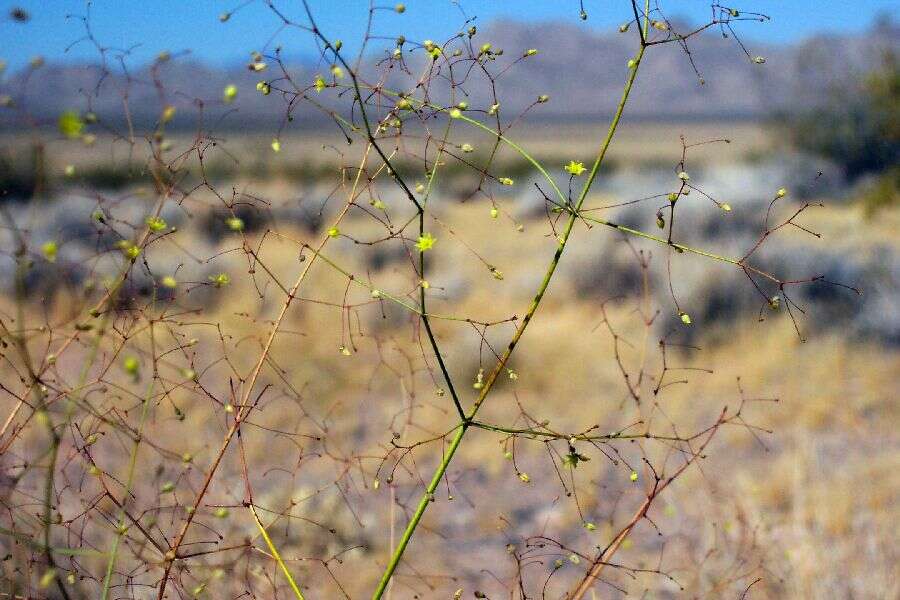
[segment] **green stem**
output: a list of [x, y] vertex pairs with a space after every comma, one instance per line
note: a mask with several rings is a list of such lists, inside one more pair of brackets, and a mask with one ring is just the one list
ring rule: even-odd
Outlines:
[[152, 395], [153, 386], [155, 379], [150, 380], [142, 404], [141, 414], [136, 437], [130, 455], [127, 473], [125, 489], [119, 513], [116, 535], [109, 553], [106, 572], [101, 593], [101, 600], [108, 600], [113, 571], [117, 560], [118, 551], [121, 540], [124, 535], [125, 517], [126, 506], [133, 486], [137, 457], [142, 439], [142, 435]]
[[[373, 595], [371, 600], [380, 600], [386, 589], [403, 555], [408, 544], [428, 506], [434, 499], [433, 495], [445, 473], [469, 426], [493, 386], [539, 306], [558, 265], [580, 210], [610, 146], [625, 107], [646, 47], [642, 45], [635, 59], [622, 93], [617, 109], [590, 173], [583, 187], [573, 211], [570, 214], [563, 233], [560, 237], [556, 251], [533, 300], [521, 323], [500, 359], [488, 377], [467, 419], [461, 423], [443, 459], [437, 468], [411, 519], [406, 528], [400, 541], [391, 558]], [[536, 161], [532, 161], [549, 180], [548, 174], [540, 168]]]
[[262, 535], [273, 557], [283, 572], [297, 600], [305, 600], [303, 595], [295, 581], [281, 556], [262, 523], [252, 503], [249, 508], [256, 524]]
[[397, 546], [372, 597], [376, 600], [381, 598], [389, 583], [393, 574], [397, 567], [408, 544], [428, 506], [433, 500], [435, 492], [464, 436], [468, 427], [467, 423], [459, 426], [441, 463], [436, 470]]

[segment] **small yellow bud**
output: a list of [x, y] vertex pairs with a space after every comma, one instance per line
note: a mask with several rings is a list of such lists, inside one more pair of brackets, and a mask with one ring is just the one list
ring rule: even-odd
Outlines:
[[162, 114], [160, 119], [161, 123], [166, 123], [172, 120], [176, 113], [176, 108], [171, 105], [167, 105], [163, 110]]
[[58, 246], [57, 242], [53, 241], [48, 241], [43, 244], [41, 248], [44, 256], [47, 261], [51, 262], [55, 262], [57, 257], [58, 251]]
[[225, 103], [229, 103], [233, 102], [237, 95], [238, 90], [235, 84], [229, 84], [224, 88], [223, 93], [223, 99]]

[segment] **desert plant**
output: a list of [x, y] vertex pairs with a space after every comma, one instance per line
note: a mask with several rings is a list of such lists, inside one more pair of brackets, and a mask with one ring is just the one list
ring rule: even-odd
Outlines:
[[[90, 191], [91, 252], [83, 241], [40, 237], [26, 214], [3, 206], [12, 283], [0, 317], [7, 416], [0, 431], [4, 464], [2, 538], [9, 553], [3, 567], [9, 596], [111, 597], [350, 597], [365, 592], [377, 599], [409, 590], [408, 597], [489, 597], [471, 584], [481, 568], [513, 597], [551, 596], [579, 600], [600, 585], [623, 591], [629, 584], [746, 595], [770, 570], [747, 525], [742, 538], [717, 537], [689, 576], [668, 563], [667, 544], [658, 541], [659, 506], [675, 483], [691, 476], [723, 430], [740, 428], [763, 443], [757, 407], [775, 400], [755, 397], [738, 378], [731, 401], [698, 401], [685, 412], [665, 402], [667, 393], [708, 368], [696, 365], [678, 330], [700, 326], [682, 301], [671, 266], [690, 256], [743, 272], [756, 310], [786, 314], [803, 337], [795, 288], [825, 284], [851, 296], [855, 289], [815, 274], [795, 278], [761, 268], [755, 260], [768, 241], [789, 231], [812, 234], [801, 220], [814, 204], [790, 204], [789, 191], [773, 183], [762, 224], [743, 255], [733, 256], [685, 243], [680, 208], [690, 201], [727, 220], [734, 209], [690, 177], [691, 151], [728, 140], [683, 140], [668, 188], [652, 196], [609, 205], [593, 195], [648, 54], [680, 48], [690, 57], [690, 42], [712, 29], [736, 39], [747, 60], [763, 69], [765, 59], [746, 50], [734, 27], [767, 17], [713, 3], [710, 23], [680, 32], [656, 3], [631, 1], [621, 31], [634, 45], [634, 56], [620, 66], [624, 84], [615, 112], [590, 161], [573, 155], [551, 166], [516, 141], [514, 132], [564, 88], [547, 90], [519, 114], [505, 114], [502, 89], [519, 64], [539, 56], [543, 48], [498, 48], [481, 36], [473, 18], [450, 40], [415, 42], [399, 37], [389, 49], [378, 49], [377, 18], [407, 7], [370, 4], [367, 29], [353, 56], [342, 41], [318, 23], [312, 2], [293, 13], [273, 2], [263, 2], [285, 32], [312, 37], [320, 51], [318, 75], [299, 80], [279, 47], [253, 55], [247, 67], [261, 78], [253, 91], [227, 86], [215, 101], [185, 103], [161, 83], [160, 68], [178, 58], [163, 52], [147, 71], [160, 99], [158, 123], [146, 136], [74, 109], [60, 116], [54, 143], [94, 145], [102, 132], [145, 162], [139, 173], [150, 185]], [[586, 346], [552, 364], [531, 364], [521, 351], [547, 304], [559, 265], [579, 236], [587, 245], [603, 234], [613, 235], [633, 260], [636, 304], [606, 298], [578, 317], [578, 330], [598, 330], [619, 378], [589, 397], [565, 397], [564, 369], [588, 372], [603, 353]], [[298, 106], [312, 106], [328, 118], [337, 139], [320, 150], [335, 157], [334, 166], [313, 179], [284, 209], [265, 199], [270, 190], [228, 188], [208, 166], [225, 164], [229, 149], [206, 115], [215, 108], [226, 114], [242, 93], [262, 93], [285, 118], [264, 149], [273, 160], [291, 151], [287, 131]], [[485, 524], [460, 523], [469, 491], [487, 487], [487, 503], [502, 497], [521, 512], [523, 533], [499, 533], [508, 575], [497, 575], [503, 564], [466, 565], [453, 536]], [[79, 291], [35, 294], [26, 285], [30, 273], [47, 264], [86, 271]], [[480, 219], [456, 222], [442, 193], [445, 171], [450, 181], [467, 172]], [[665, 260], [671, 304], [654, 306], [647, 272], [655, 251]], [[510, 190], [540, 198], [545, 216], [526, 222], [512, 211]], [[503, 291], [515, 276], [532, 285], [524, 311], [508, 312]], [[650, 213], [659, 228], [655, 233], [620, 223], [613, 212], [622, 206]], [[442, 524], [456, 532], [427, 546], [433, 558], [410, 561], [410, 549]], [[196, 111], [197, 129], [186, 142], [170, 129]], [[110, 50], [95, 39], [86, 14], [86, 41], [125, 64], [130, 52]], [[537, 513], [540, 502], [565, 508], [551, 529]], [[541, 267], [519, 263], [527, 244], [548, 254]], [[697, 535], [671, 539], [686, 556], [698, 549]], [[489, 480], [487, 463], [500, 454], [502, 468]], [[219, 20], [238, 21], [248, 2]], [[541, 393], [535, 398], [520, 387], [529, 379]], [[654, 328], [669, 317], [675, 324], [661, 335]], [[634, 560], [613, 560], [634, 545]], [[391, 326], [369, 326], [391, 314]], [[64, 176], [80, 181], [76, 164]], [[454, 288], [454, 275], [472, 277]], [[96, 178], [79, 183], [107, 188]]]

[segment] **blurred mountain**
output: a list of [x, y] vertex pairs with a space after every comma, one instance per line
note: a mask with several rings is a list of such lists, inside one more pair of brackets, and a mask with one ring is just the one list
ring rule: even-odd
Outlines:
[[[812, 106], [822, 101], [832, 89], [847, 86], [881, 62], [883, 54], [900, 49], [900, 27], [890, 17], [880, 18], [864, 33], [818, 35], [793, 45], [744, 41], [749, 56], [734, 37], [726, 37], [715, 27], [689, 39], [686, 49], [675, 43], [649, 48], [628, 107], [629, 117], [647, 119], [762, 119], [776, 113]], [[278, 89], [291, 89], [276, 64], [257, 74], [243, 66], [218, 70], [189, 59], [175, 57], [164, 63], [126, 72], [113, 63], [106, 72], [97, 65], [67, 66], [49, 64], [38, 69], [21, 71], [0, 81], [0, 93], [13, 97], [14, 109], [0, 109], [0, 128], [11, 129], [30, 119], [52, 123], [62, 110], [73, 108], [97, 113], [103, 121], [122, 125], [125, 105], [136, 127], [152, 126], [166, 104], [179, 108], [172, 126], [196, 126], [199, 118], [210, 129], [278, 128], [285, 121], [290, 97]], [[565, 23], [523, 23], [502, 21], [485, 27], [473, 41], [475, 46], [488, 42], [505, 54], [487, 66], [495, 75], [529, 48], [538, 48], [539, 54], [519, 62], [500, 75], [497, 86], [506, 115], [530, 105], [539, 95], [548, 94], [552, 99], [531, 111], [530, 119], [586, 119], [609, 115], [614, 110], [626, 72], [626, 62], [635, 50], [634, 33], [600, 32]], [[472, 108], [491, 104], [490, 81], [476, 68], [457, 92], [468, 94]], [[409, 73], [393, 67], [386, 80], [388, 84], [410, 90], [425, 63], [420, 51], [405, 54]], [[286, 68], [299, 87], [309, 86], [317, 72], [327, 73], [327, 65], [299, 62]], [[329, 118], [301, 101], [293, 110], [295, 124], [316, 125]], [[236, 101], [226, 106], [222, 101], [222, 89], [232, 83], [240, 89]], [[254, 89], [260, 79], [274, 80], [272, 93], [265, 97]], [[693, 30], [690, 24], [673, 20], [671, 30], [684, 33]], [[370, 72], [382, 57], [376, 55], [362, 71]], [[327, 105], [329, 93], [313, 97]], [[432, 98], [447, 97], [439, 90], [433, 90]], [[752, 57], [765, 57], [765, 64], [754, 63]]]

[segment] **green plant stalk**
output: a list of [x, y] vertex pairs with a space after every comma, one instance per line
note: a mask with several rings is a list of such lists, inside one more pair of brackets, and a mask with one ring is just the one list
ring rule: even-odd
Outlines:
[[285, 563], [258, 516], [252, 503], [249, 508], [254, 520], [272, 555], [283, 572], [297, 600], [305, 600], [303, 595], [287, 567]]
[[405, 551], [408, 544], [428, 506], [433, 499], [433, 495], [445, 473], [467, 430], [471, 421], [482, 405], [538, 308], [558, 265], [582, 206], [610, 146], [623, 113], [645, 51], [646, 46], [642, 44], [631, 69], [614, 116], [602, 145], [573, 210], [570, 214], [554, 255], [537, 292], [523, 320], [497, 364], [488, 377], [467, 419], [461, 423], [443, 459], [437, 468], [384, 572], [380, 581], [371, 600], [380, 600], [384, 593]]
[[124, 494], [118, 520], [116, 535], [110, 550], [101, 595], [101, 600], [108, 600], [112, 576], [116, 561], [121, 540], [124, 534], [122, 530], [125, 524], [125, 514], [127, 502], [133, 485], [138, 453], [142, 439], [142, 433], [146, 420], [155, 378], [151, 378], [143, 399], [140, 419], [136, 437], [134, 441], [130, 455]]

